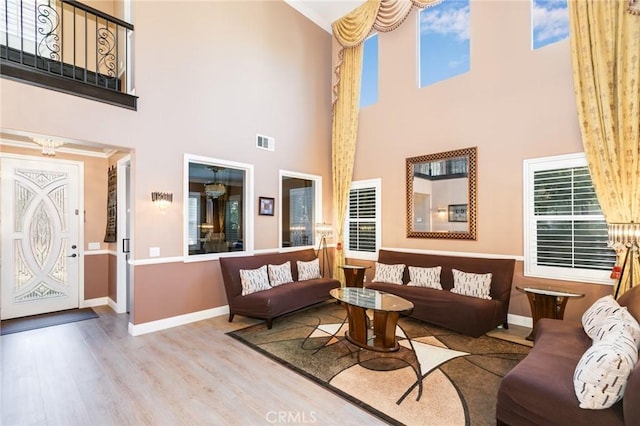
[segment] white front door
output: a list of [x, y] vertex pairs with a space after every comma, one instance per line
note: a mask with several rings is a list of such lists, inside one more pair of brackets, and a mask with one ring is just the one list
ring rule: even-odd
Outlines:
[[79, 242], [80, 195], [82, 166], [78, 163], [65, 161], [31, 159], [7, 156], [0, 159], [0, 169], [2, 173], [0, 198], [2, 243], [1, 294], [2, 298], [0, 317], [5, 319], [75, 308], [79, 306], [80, 240]]

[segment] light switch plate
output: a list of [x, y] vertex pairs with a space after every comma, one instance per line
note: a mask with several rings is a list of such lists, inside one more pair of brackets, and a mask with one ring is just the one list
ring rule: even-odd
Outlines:
[[89, 242], [88, 245], [88, 250], [99, 250], [100, 248], [100, 243], [98, 242]]
[[160, 255], [160, 248], [158, 247], [150, 247], [149, 252], [149, 256], [152, 257], [159, 257]]

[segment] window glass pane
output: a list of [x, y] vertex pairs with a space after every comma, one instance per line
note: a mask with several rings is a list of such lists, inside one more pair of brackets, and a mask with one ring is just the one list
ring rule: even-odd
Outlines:
[[607, 227], [604, 220], [585, 221], [560, 220], [556, 221], [537, 221], [537, 265], [600, 270], [610, 270], [615, 261], [615, 252], [607, 246]]
[[569, 25], [567, 0], [532, 0], [532, 43], [533, 49], [537, 49], [564, 39], [569, 38]]
[[378, 73], [379, 61], [378, 38], [378, 34], [375, 34], [366, 39], [364, 43], [363, 52], [362, 77], [361, 82], [360, 109], [378, 102]]
[[295, 247], [313, 245], [315, 244], [314, 235], [316, 211], [315, 198], [316, 200], [316, 185], [314, 180], [302, 178], [283, 176], [281, 184], [282, 186], [282, 207], [281, 211], [282, 229], [282, 243], [283, 247]]
[[469, 0], [447, 0], [436, 6], [424, 9], [419, 13], [419, 87], [424, 87], [455, 76], [468, 72], [470, 68], [470, 5]]
[[194, 255], [214, 253], [222, 253], [234, 251], [244, 251], [243, 233], [245, 217], [242, 207], [246, 183], [246, 170], [210, 163], [189, 162], [189, 192], [188, 233], [189, 255]]
[[570, 168], [536, 171], [534, 175], [534, 203], [535, 215], [603, 215], [600, 208], [587, 167]]

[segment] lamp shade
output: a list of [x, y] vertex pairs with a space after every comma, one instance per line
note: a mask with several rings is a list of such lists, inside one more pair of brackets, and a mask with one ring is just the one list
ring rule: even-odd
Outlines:
[[329, 238], [333, 237], [333, 228], [331, 224], [321, 223], [317, 223], [315, 228], [316, 234], [317, 234], [322, 237]]
[[617, 250], [640, 245], [640, 223], [631, 222], [629, 223], [612, 223], [608, 224], [608, 245]]

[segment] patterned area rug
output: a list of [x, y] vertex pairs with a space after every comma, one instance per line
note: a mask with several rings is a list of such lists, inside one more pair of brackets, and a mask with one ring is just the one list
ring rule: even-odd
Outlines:
[[[343, 306], [330, 302], [275, 320], [270, 331], [264, 323], [227, 333], [241, 342], [307, 377], [392, 424], [425, 425], [495, 425], [496, 394], [501, 378], [529, 353], [530, 347], [486, 336], [475, 338], [466, 336], [406, 317], [401, 317], [396, 333], [402, 347], [399, 353], [384, 355], [361, 350], [345, 340], [344, 333], [349, 323], [344, 323], [346, 312]], [[419, 373], [412, 367], [419, 360]], [[423, 392], [418, 399], [421, 383]]]

